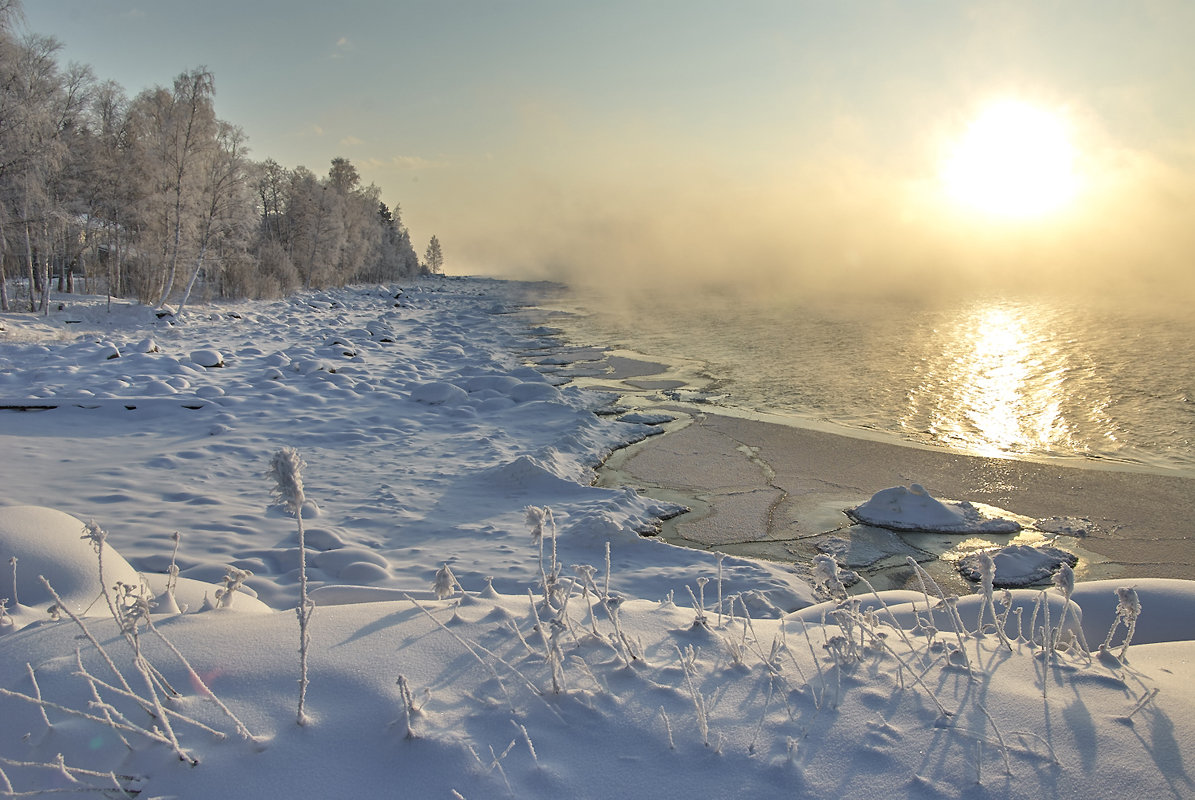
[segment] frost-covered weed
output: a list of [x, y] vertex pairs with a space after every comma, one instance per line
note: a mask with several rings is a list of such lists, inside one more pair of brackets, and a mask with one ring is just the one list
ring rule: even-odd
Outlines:
[[459, 585], [452, 571], [446, 562], [436, 573], [434, 585], [433, 589], [436, 595], [437, 599], [443, 600], [452, 596]]
[[[1066, 618], [1070, 608], [1071, 600], [1075, 585], [1075, 578], [1073, 570], [1069, 565], [1064, 563], [1054, 575], [1052, 581], [1055, 589], [1062, 594], [1065, 600], [1062, 613], [1058, 625], [1058, 636], [1056, 636], [1054, 645], [1056, 648], [1061, 645]], [[1083, 652], [1088, 652], [1089, 649], [1083, 633], [1081, 625], [1076, 625], [1075, 629], [1079, 644]]]
[[[532, 542], [539, 547], [539, 563], [544, 600], [551, 605], [558, 599], [556, 590], [560, 569], [557, 559], [556, 540], [556, 527], [553, 513], [549, 507], [528, 506], [525, 510], [525, 519], [531, 530]], [[545, 537], [551, 542], [550, 565], [544, 566], [544, 543]]]
[[1100, 646], [1100, 652], [1107, 652], [1111, 648], [1112, 640], [1116, 631], [1120, 625], [1124, 625], [1126, 632], [1118, 657], [1123, 660], [1133, 637], [1137, 620], [1141, 612], [1141, 604], [1134, 587], [1119, 587], [1117, 591], [1118, 602], [1116, 610], [1116, 616], [1105, 640]]
[[307, 466], [295, 448], [287, 447], [276, 452], [272, 458], [267, 474], [274, 482], [273, 492], [278, 500], [295, 516], [298, 538], [300, 598], [296, 610], [300, 631], [300, 676], [296, 720], [301, 726], [309, 722], [305, 709], [306, 695], [309, 681], [308, 672], [308, 653], [310, 642], [309, 624], [315, 606], [308, 596], [306, 565], [305, 533], [302, 515], [302, 508], [306, 498], [303, 486], [302, 471]]
[[414, 719], [422, 715], [421, 707], [415, 701], [406, 678], [401, 673], [397, 678], [396, 683], [399, 688], [405, 734], [405, 738], [410, 739], [420, 738], [414, 729]]
[[692, 625], [695, 628], [708, 628], [708, 621], [704, 611], [704, 595], [703, 590], [706, 580], [704, 577], [699, 577], [697, 581], [699, 589], [700, 597], [696, 596], [688, 585], [685, 587], [689, 594], [691, 599], [695, 615]]
[[845, 586], [842, 580], [838, 563], [831, 555], [819, 554], [812, 559], [814, 568], [812, 577], [815, 591], [824, 599], [842, 600], [846, 598], [847, 594]]
[[244, 583], [247, 578], [251, 577], [253, 573], [249, 570], [228, 566], [221, 586], [215, 590], [216, 608], [231, 608], [236, 593]]

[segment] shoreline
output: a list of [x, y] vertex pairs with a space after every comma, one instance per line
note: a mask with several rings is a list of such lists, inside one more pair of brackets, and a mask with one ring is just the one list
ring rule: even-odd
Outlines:
[[[971, 455], [853, 437], [811, 429], [665, 406], [660, 409], [684, 415], [662, 434], [615, 452], [600, 469], [598, 486], [631, 486], [649, 497], [688, 506], [693, 510], [665, 522], [661, 538], [672, 543], [740, 555], [807, 565], [818, 552], [830, 552], [846, 566], [866, 575], [879, 588], [905, 588], [912, 577], [905, 560], [912, 555], [953, 591], [972, 586], [953, 569], [953, 560], [980, 547], [1010, 543], [1051, 544], [1078, 554], [1077, 579], [1195, 578], [1195, 479], [1144, 472], [1091, 469]], [[921, 482], [936, 498], [977, 502], [1015, 514], [1027, 529], [1017, 536], [897, 533], [855, 523], [843, 512], [884, 488]], [[1040, 520], [1054, 523], [1030, 527]]]
[[[792, 564], [806, 578], [813, 556], [825, 551], [881, 588], [907, 588], [913, 580], [907, 557], [920, 561], [949, 591], [968, 592], [974, 587], [956, 571], [954, 561], [977, 549], [1013, 543], [1056, 546], [1077, 554], [1076, 578], [1085, 580], [1157, 577], [1195, 579], [1195, 477], [1143, 464], [1056, 458], [1020, 459], [972, 454], [936, 447], [888, 434], [811, 420], [660, 399], [658, 391], [680, 388], [700, 393], [705, 387], [677, 379], [694, 375], [691, 365], [678, 366], [620, 348], [558, 368], [560, 373], [588, 389], [618, 393], [622, 406], [675, 416], [661, 434], [615, 451], [598, 469], [597, 486], [632, 488], [648, 497], [687, 507], [690, 511], [662, 521], [661, 539], [679, 545]], [[1015, 516], [1025, 529], [1018, 536], [897, 533], [856, 523], [843, 513], [884, 488], [921, 483], [936, 498], [984, 504]]]

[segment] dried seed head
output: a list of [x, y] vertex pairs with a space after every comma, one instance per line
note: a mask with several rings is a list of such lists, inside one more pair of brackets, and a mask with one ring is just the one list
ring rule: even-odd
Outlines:
[[272, 458], [268, 474], [275, 482], [274, 493], [280, 502], [284, 504], [291, 513], [297, 514], [305, 501], [302, 479], [302, 470], [307, 466], [295, 448], [287, 447], [276, 452]]

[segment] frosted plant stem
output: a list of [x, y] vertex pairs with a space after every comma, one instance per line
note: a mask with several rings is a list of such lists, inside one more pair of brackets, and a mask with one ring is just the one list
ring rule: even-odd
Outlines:
[[12, 573], [12, 591], [13, 595], [12, 600], [15, 607], [20, 605], [17, 586], [17, 568], [18, 558], [15, 556], [11, 556], [9, 560]]
[[1011, 734], [1017, 736], [1026, 747], [1026, 749], [1032, 750], [1025, 742], [1026, 736], [1036, 740], [1044, 745], [1050, 756], [1051, 763], [1055, 765], [1061, 765], [1061, 764], [1053, 747], [1049, 740], [1036, 732], [1028, 731], [1018, 731]]
[[551, 575], [554, 581], [559, 571], [557, 553], [557, 531], [553, 513], [550, 507], [545, 507], [544, 510], [546, 519], [548, 526], [548, 530], [551, 541]]
[[992, 727], [997, 738], [1003, 758], [1006, 772], [1007, 775], [1012, 776], [1011, 765], [1008, 753], [1008, 748], [1001, 732], [995, 720], [986, 707], [981, 703], [976, 702], [977, 706], [985, 716]]
[[[35, 697], [40, 701], [43, 697], [33, 669], [30, 663], [26, 661], [26, 666], [33, 688]], [[38, 706], [42, 719], [48, 730], [52, 730], [53, 726], [50, 722], [43, 706], [39, 704]]]
[[[826, 690], [826, 679], [816, 652], [813, 645], [807, 626], [803, 618], [799, 618], [804, 636], [810, 651], [813, 662], [817, 671], [822, 690], [822, 696], [820, 699], [814, 690], [815, 707], [820, 710], [821, 706], [821, 699], [824, 699], [824, 694]], [[794, 655], [794, 663], [796, 663]]]
[[414, 739], [419, 738], [413, 729], [412, 718], [415, 712], [413, 697], [405, 676], [400, 674], [396, 682], [399, 688], [404, 715], [405, 729], [406, 727], [405, 739]]
[[305, 499], [302, 477], [302, 471], [307, 465], [293, 446], [276, 451], [271, 460], [267, 475], [275, 481], [273, 493], [295, 517], [298, 537], [299, 560], [300, 596], [296, 610], [300, 631], [300, 664], [299, 693], [296, 720], [299, 725], [305, 725], [309, 721], [305, 711], [306, 696], [308, 685], [308, 651], [310, 640], [308, 625], [314, 606], [308, 596], [307, 586], [305, 533], [302, 516], [302, 509]]
[[[743, 640], [746, 644], [748, 637], [746, 632], [750, 631], [750, 646], [756, 653], [769, 672], [776, 674], [778, 670], [774, 658], [770, 658], [763, 653], [751, 619], [749, 610], [740, 594], [739, 599], [743, 612]], [[731, 614], [733, 614], [734, 597], [730, 600], [731, 608]], [[773, 645], [773, 653], [775, 653], [776, 644], [774, 640]]]
[[478, 650], [488, 656], [511, 672], [537, 697], [560, 719], [559, 713], [543, 699], [538, 688], [518, 669], [479, 643], [470, 643], [435, 617], [427, 608], [414, 599], [408, 593], [402, 596], [431, 620], [438, 628], [447, 633], [469, 652], [482, 666], [488, 670], [503, 691], [512, 713], [515, 711], [512, 697], [505, 684], [492, 664], [481, 656]]
[[134, 796], [127, 791], [120, 784], [115, 772], [109, 771], [107, 774], [111, 781], [115, 790], [119, 792], [122, 796], [131, 800]]
[[610, 594], [609, 588], [611, 577], [611, 545], [608, 540], [605, 544], [605, 574], [603, 594], [603, 600], [608, 599]]
[[104, 569], [103, 556], [106, 533], [92, 520], [85, 525], [83, 538], [91, 541], [97, 555], [98, 573], [101, 593], [105, 600], [114, 619], [119, 619], [115, 606], [110, 596], [104, 577]]
[[1040, 612], [1040, 597], [1035, 601], [1028, 625], [1028, 640], [1031, 650], [1035, 645], [1036, 625], [1037, 617]]
[[[80, 649], [76, 647], [76, 661], [78, 673], [88, 684], [95, 706], [102, 710], [110, 725], [112, 724], [111, 710], [108, 705], [104, 703], [98, 692], [97, 685], [103, 683], [86, 671], [82, 662]], [[113, 726], [114, 731], [127, 749], [132, 750], [132, 746], [121, 732]], [[141, 698], [134, 698], [140, 703]]]
[[181, 540], [181, 534], [176, 530], [172, 535], [173, 545], [170, 565], [167, 573], [168, 575], [166, 589], [168, 595], [173, 598], [175, 593], [179, 571], [176, 560]]
[[78, 616], [71, 611], [44, 576], [38, 577], [55, 600], [57, 608], [68, 615], [80, 629], [85, 637], [101, 656], [105, 663], [118, 680], [121, 686], [132, 695], [133, 691], [122, 674], [104, 648]]
[[174, 732], [164, 708], [162, 706], [156, 690], [153, 685], [153, 680], [147, 667], [145, 660], [138, 651], [134, 657], [133, 663], [142, 677], [158, 717], [158, 721], [166, 736], [170, 745], [180, 759], [194, 765], [199, 761], [182, 749]]
[[717, 585], [718, 607], [718, 627], [723, 626], [723, 561], [725, 557], [724, 553], [720, 552], [716, 554], [717, 566]]
[[[932, 690], [924, 681], [921, 676], [917, 675], [909, 668], [910, 675], [913, 675], [914, 681], [921, 686], [937, 707], [943, 717], [948, 718], [952, 716], [951, 712], [947, 710], [937, 697]], [[899, 662], [903, 663], [900, 656], [885, 639], [873, 635], [873, 639], [882, 647], [894, 658]], [[861, 619], [858, 623], [862, 626], [867, 626]]]
[[687, 687], [694, 705], [696, 718], [703, 742], [706, 747], [710, 747], [708, 720], [708, 715], [704, 698], [695, 685], [694, 680], [695, 667], [685, 657], [678, 648], [675, 649], [680, 660]]
[[238, 734], [244, 738], [252, 740], [256, 738], [241, 721], [211, 689], [192, 666], [189, 661], [167, 637], [158, 630], [151, 620], [147, 626], [171, 651], [179, 660], [187, 671], [189, 676], [200, 688], [205, 696], [214, 702], [217, 706], [233, 723]]
[[138, 734], [154, 742], [171, 746], [171, 742], [163, 734], [124, 722], [108, 719], [91, 714], [48, 700], [39, 700], [34, 697], [0, 687], [0, 696], [5, 696], [20, 700], [37, 705], [43, 705], [47, 708], [72, 716], [80, 718], [128, 732]]
[[[934, 589], [936, 594], [946, 611], [957, 638], [959, 650], [967, 664], [968, 672], [971, 672], [970, 659], [966, 657], [963, 628], [957, 613], [957, 609], [950, 603], [941, 588], [923, 568], [912, 557], [908, 557], [907, 561], [914, 570], [921, 582], [923, 593], [926, 589], [926, 580]], [[927, 599], [929, 596], [926, 591]]]
[[888, 605], [880, 596], [872, 584], [864, 577], [860, 576], [860, 580], [884, 610], [887, 614], [892, 623], [892, 627], [898, 634], [902, 640], [909, 649], [911, 654], [916, 654], [917, 650], [909, 639], [905, 631], [898, 621]]
[[[21, 761], [0, 757], [0, 762], [8, 766], [52, 770], [60, 773], [73, 782], [77, 782], [76, 775], [87, 777], [133, 780], [138, 779], [134, 776], [126, 775], [117, 776], [113, 771], [104, 772], [78, 767], [67, 766], [63, 758], [60, 753], [54, 762], [37, 762]], [[26, 793], [16, 793], [4, 772], [0, 769], [0, 786], [6, 786], [4, 796], [32, 796], [62, 791], [66, 793], [72, 793], [76, 791], [107, 791], [94, 787], [76, 790], [38, 790]]]
[[535, 626], [544, 645], [544, 659], [550, 668], [553, 694], [560, 694], [562, 690], [561, 683], [561, 677], [562, 667], [555, 648], [548, 636], [543, 623], [538, 613], [532, 591], [528, 587], [528, 595], [531, 612], [535, 621]]
[[527, 729], [524, 725], [512, 719], [511, 722], [522, 734], [537, 769], [539, 768], [538, 756], [530, 737]]
[[772, 700], [775, 689], [775, 680], [769, 680], [769, 684], [768, 693], [761, 712], [760, 719], [748, 748], [749, 754], [754, 754], [755, 750], [756, 744], [763, 730], [766, 720], [766, 716]]
[[685, 588], [690, 595], [695, 613], [694, 625], [699, 625], [704, 627], [706, 623], [705, 617], [703, 611], [703, 605], [694, 594], [691, 588], [686, 584]]
[[1141, 697], [1130, 712], [1126, 715], [1125, 719], [1130, 719], [1140, 711], [1153, 700], [1161, 690], [1155, 687]]
[[515, 744], [513, 739], [501, 755], [497, 755], [494, 750], [491, 744], [489, 748], [492, 758], [491, 767], [496, 769], [502, 778], [510, 795], [514, 797], [514, 790], [502, 765], [501, 762], [509, 753]]
[[[227, 739], [226, 734], [193, 718], [167, 707], [163, 706], [164, 712], [172, 718], [193, 726], [219, 740]], [[102, 688], [119, 696], [134, 700], [140, 700], [139, 696], [127, 694], [122, 690], [91, 675], [82, 669], [78, 674], [95, 687]], [[104, 711], [105, 715], [114, 715], [116, 720], [129, 725], [133, 724], [117, 710], [109, 704], [100, 699], [96, 692], [94, 703], [99, 709]]]
[[300, 572], [300, 604], [296, 611], [300, 629], [300, 669], [297, 720], [298, 724], [305, 725], [309, 722], [305, 708], [309, 680], [308, 669], [308, 654], [310, 642], [309, 622], [315, 605], [309, 600], [308, 593], [306, 567], [305, 536], [301, 506], [295, 511], [298, 537]]
[[795, 668], [799, 677], [804, 684], [808, 685], [808, 679], [792, 651], [788, 648], [786, 630], [784, 621], [782, 620], [779, 628], [780, 634], [783, 638], [782, 648], [784, 653], [787, 653]]
[[672, 727], [664, 707], [660, 705], [659, 710], [664, 725], [669, 748], [671, 751], [676, 749], [673, 737]]

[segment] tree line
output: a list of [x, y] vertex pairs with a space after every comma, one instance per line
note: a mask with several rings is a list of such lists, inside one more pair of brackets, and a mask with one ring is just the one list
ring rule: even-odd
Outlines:
[[[59, 42], [48, 36], [18, 33], [20, 0], [0, 0], [0, 308], [47, 309], [52, 284], [61, 292], [105, 293], [158, 305], [170, 302], [183, 306], [198, 299], [281, 296], [300, 289], [397, 280], [440, 269], [444, 260], [435, 236], [421, 264], [396, 204], [387, 207], [375, 185], [363, 186], [356, 168], [345, 158], [333, 158], [323, 177], [304, 167], [288, 169], [271, 159], [251, 160], [244, 130], [214, 114], [214, 76], [202, 66], [179, 74], [170, 86], [155, 86], [129, 98], [118, 83], [98, 80], [89, 66], [58, 63]], [[11, 277], [19, 296], [8, 296]]]

